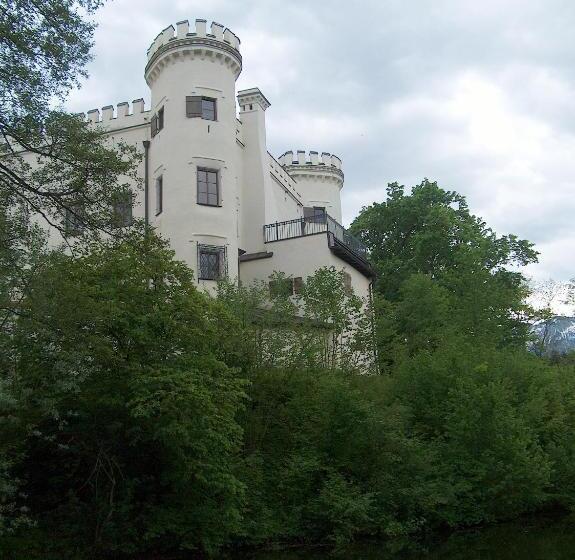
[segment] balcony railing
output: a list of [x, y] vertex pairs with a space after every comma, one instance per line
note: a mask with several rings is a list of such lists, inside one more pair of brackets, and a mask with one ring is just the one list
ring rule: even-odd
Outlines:
[[325, 232], [330, 233], [335, 241], [362, 259], [367, 262], [368, 258], [368, 254], [366, 246], [359, 240], [351, 234], [340, 224], [329, 215], [323, 216], [315, 216], [296, 219], [264, 225], [264, 239], [265, 243], [312, 235]]

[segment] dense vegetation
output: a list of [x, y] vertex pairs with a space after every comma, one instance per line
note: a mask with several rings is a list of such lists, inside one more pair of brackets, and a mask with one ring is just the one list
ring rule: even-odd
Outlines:
[[[499, 237], [469, 211], [464, 198], [426, 181], [409, 192], [390, 184], [387, 200], [363, 210], [352, 228], [368, 244], [377, 273], [372, 322], [361, 301], [346, 289], [341, 271], [323, 268], [305, 282], [297, 299], [289, 298], [281, 273], [260, 286], [240, 287], [222, 282], [216, 298], [199, 292], [191, 271], [175, 258], [165, 242], [136, 222], [132, 228], [109, 231], [109, 211], [133, 170], [136, 155], [126, 148], [112, 149], [99, 134], [79, 120], [48, 108], [51, 95], [65, 95], [88, 58], [92, 27], [78, 15], [93, 10], [100, 2], [0, 0], [1, 167], [0, 173], [0, 552], [7, 558], [170, 557], [182, 551], [217, 553], [226, 547], [280, 543], [340, 543], [365, 536], [385, 538], [499, 520], [544, 507], [575, 507], [575, 367], [572, 359], [552, 363], [526, 351], [533, 312], [525, 303], [529, 291], [518, 267], [537, 259], [531, 244], [511, 236]], [[47, 251], [44, 235], [31, 218], [40, 215], [59, 226], [64, 213], [77, 210], [86, 235], [67, 239], [68, 248]], [[10, 142], [27, 147], [41, 158], [39, 171], [28, 168]]]

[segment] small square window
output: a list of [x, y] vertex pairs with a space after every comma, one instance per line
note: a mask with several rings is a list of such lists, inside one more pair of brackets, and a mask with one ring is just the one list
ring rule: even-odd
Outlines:
[[199, 117], [206, 120], [216, 121], [217, 117], [217, 101], [213, 98], [198, 96], [186, 96], [186, 116], [189, 118]]
[[318, 207], [304, 207], [304, 214], [305, 222], [309, 223], [318, 224], [326, 224], [326, 211], [325, 207]]
[[269, 281], [269, 286], [270, 296], [273, 298], [291, 297], [294, 293], [294, 280], [291, 278], [280, 278]]
[[219, 280], [223, 278], [227, 275], [226, 248], [223, 246], [215, 246], [198, 244], [198, 280]]

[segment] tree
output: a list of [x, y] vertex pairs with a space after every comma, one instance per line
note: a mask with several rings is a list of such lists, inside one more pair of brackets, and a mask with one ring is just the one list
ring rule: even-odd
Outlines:
[[41, 215], [54, 227], [65, 233], [62, 220], [67, 213], [91, 230], [110, 229], [111, 203], [115, 196], [131, 196], [128, 184], [121, 184], [120, 177], [130, 174], [136, 157], [134, 150], [122, 145], [106, 146], [102, 131], [87, 125], [81, 117], [68, 114], [53, 106], [63, 101], [71, 88], [78, 86], [79, 78], [86, 76], [85, 66], [91, 58], [90, 51], [95, 24], [84, 19], [102, 5], [102, 0], [53, 0], [46, 2], [31, 0], [0, 0], [0, 168], [0, 188], [12, 196], [8, 203], [21, 202], [30, 211]]
[[89, 246], [76, 258], [55, 252], [29, 287], [12, 334], [10, 372], [3, 380], [17, 407], [1, 399], [0, 456], [7, 458], [11, 481], [20, 481], [15, 506], [27, 508], [31, 520], [37, 525], [36, 535], [44, 553], [52, 546], [66, 548], [71, 542], [101, 551], [191, 548], [210, 550], [224, 542], [238, 523], [243, 487], [233, 473], [233, 460], [242, 435], [235, 416], [243, 401], [243, 382], [225, 362], [220, 343], [226, 333], [237, 328], [235, 321], [216, 301], [198, 292], [192, 271], [174, 259], [166, 244], [148, 233], [134, 233], [123, 241], [112, 240]]
[[373, 337], [370, 305], [355, 294], [351, 288], [346, 286], [344, 272], [333, 267], [321, 267], [304, 282], [299, 282], [283, 273], [275, 272], [270, 276], [268, 282], [256, 282], [248, 286], [237, 286], [228, 282], [219, 283], [218, 299], [241, 320], [242, 329], [233, 335], [236, 358], [246, 369], [279, 368], [314, 368], [369, 372], [373, 366]]
[[108, 145], [103, 129], [87, 125], [82, 117], [68, 114], [57, 106], [86, 73], [85, 66], [90, 59], [94, 24], [85, 20], [103, 3], [99, 0], [0, 0], [0, 337], [4, 336], [32, 276], [41, 270], [46, 247], [46, 227], [50, 226], [61, 233], [66, 243], [72, 247], [85, 236], [93, 239], [103, 234], [118, 237], [125, 233], [125, 229], [114, 227], [115, 203], [122, 201], [132, 202], [136, 163], [140, 156], [134, 148], [122, 144]]
[[[388, 200], [365, 207], [352, 225], [352, 230], [367, 245], [378, 274], [375, 291], [384, 300], [377, 305], [386, 309], [386, 315], [379, 320], [380, 356], [389, 355], [393, 346], [404, 346], [403, 342], [416, 334], [418, 341], [416, 348], [421, 350], [424, 340], [435, 340], [443, 328], [463, 333], [470, 337], [487, 337], [497, 344], [525, 343], [528, 331], [525, 319], [528, 311], [524, 301], [528, 292], [524, 276], [514, 268], [536, 261], [537, 254], [531, 243], [511, 235], [498, 236], [479, 218], [471, 214], [464, 197], [454, 192], [443, 190], [436, 184], [425, 180], [406, 195], [404, 187], [395, 183], [388, 186]], [[405, 314], [429, 307], [431, 301], [438, 303], [430, 312], [439, 314], [434, 318], [429, 316], [405, 323]]]

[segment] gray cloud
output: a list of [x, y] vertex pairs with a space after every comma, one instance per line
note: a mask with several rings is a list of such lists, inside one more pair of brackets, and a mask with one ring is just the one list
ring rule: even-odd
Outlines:
[[564, 279], [575, 276], [575, 38], [575, 3], [565, 0], [439, 0], [435, 2], [394, 0], [305, 2], [301, 0], [192, 1], [125, 0], [109, 3], [99, 13], [94, 60], [89, 69], [91, 76], [80, 91], [70, 95], [69, 109], [81, 111], [143, 96], [150, 99], [143, 75], [147, 47], [161, 28], [180, 20], [203, 17], [221, 22], [240, 35], [245, 66], [237, 88], [259, 86], [273, 104], [268, 111], [268, 142], [273, 153], [300, 148], [331, 151], [343, 158], [346, 181], [343, 196], [345, 221], [350, 222], [364, 204], [384, 200], [386, 183], [394, 181], [413, 186], [426, 176], [467, 196], [472, 209], [499, 233], [514, 233], [535, 242], [541, 254], [540, 263], [527, 269], [532, 276]]

